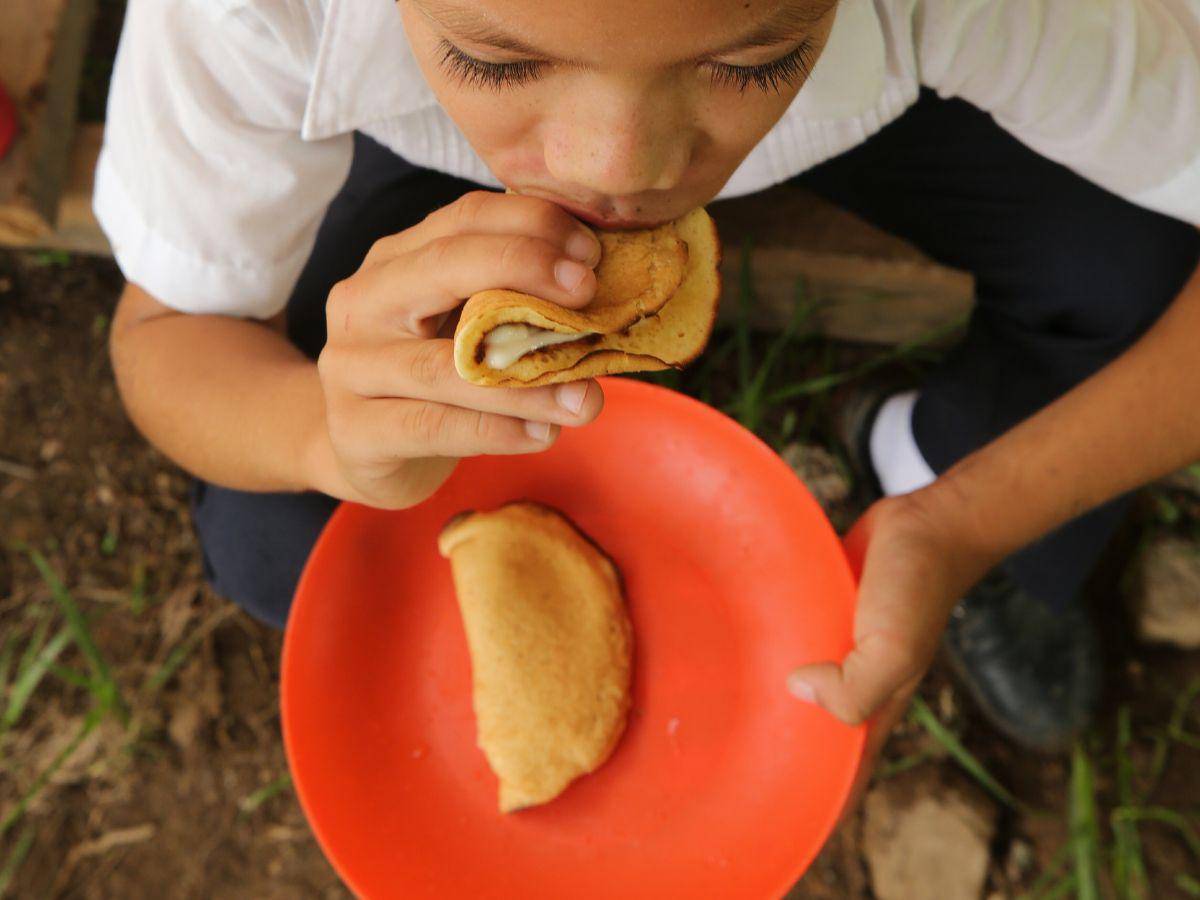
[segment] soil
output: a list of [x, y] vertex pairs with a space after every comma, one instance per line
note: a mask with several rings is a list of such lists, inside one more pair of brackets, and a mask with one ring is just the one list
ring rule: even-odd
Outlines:
[[[10, 888], [17, 897], [348, 897], [311, 836], [294, 795], [286, 785], [249, 811], [242, 808], [286, 774], [276, 705], [281, 637], [231, 607], [207, 589], [187, 509], [187, 478], [140, 437], [121, 411], [104, 345], [121, 278], [110, 262], [0, 251], [0, 531], [0, 644], [14, 636], [23, 647], [41, 618], [58, 614], [46, 586], [17, 541], [41, 550], [77, 600], [133, 714], [133, 726], [122, 729], [112, 715], [78, 750], [17, 825], [0, 837], [0, 861], [29, 827], [33, 843]], [[1053, 813], [1037, 817], [1003, 810], [988, 885], [1002, 897], [1018, 895], [1069, 836], [1065, 816], [1069, 760], [1022, 753], [991, 730], [938, 667], [921, 688], [925, 700], [987, 768], [1027, 804]], [[1109, 700], [1091, 745], [1102, 805], [1113, 801], [1115, 712], [1122, 703], [1132, 708], [1135, 766], [1143, 774], [1151, 768], [1154, 734], [1166, 723], [1180, 688], [1200, 675], [1200, 656], [1134, 644], [1114, 586], [1129, 548], [1152, 515], [1143, 509], [1096, 578], [1111, 672]], [[68, 741], [86, 714], [89, 695], [58, 677], [45, 679], [16, 725], [0, 739], [0, 817], [27, 790], [36, 774]], [[851, 817], [791, 896], [795, 898], [870, 898], [860, 850], [860, 822]], [[1200, 874], [1200, 864], [1170, 827], [1145, 825], [1140, 831], [1155, 898], [1180, 895], [1176, 873]], [[1200, 752], [1177, 745], [1151, 798], [1200, 822]], [[926, 753], [930, 766], [953, 766], [919, 726], [907, 722], [887, 746], [885, 765]], [[180, 644], [196, 647], [159, 692], [143, 687]], [[1003, 865], [1015, 840], [1033, 846], [1032, 870], [1012, 879]], [[84, 662], [71, 647], [58, 662], [82, 672]], [[1200, 710], [1188, 727], [1200, 732]]]

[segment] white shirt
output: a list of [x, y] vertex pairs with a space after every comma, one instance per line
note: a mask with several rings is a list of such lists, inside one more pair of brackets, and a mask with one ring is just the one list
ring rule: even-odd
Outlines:
[[[103, 148], [97, 168], [94, 208], [125, 276], [177, 310], [266, 318], [282, 309], [313, 245], [319, 221], [350, 170], [353, 130], [361, 130], [415, 164], [492, 185], [498, 183], [438, 103], [415, 62], [393, 0], [131, 0], [114, 72]], [[1200, 225], [1200, 0], [841, 0], [827, 48], [784, 116], [736, 170], [720, 196], [745, 194], [778, 183], [864, 141], [915, 102], [921, 84], [977, 105], [1029, 147], [1135, 203]]]

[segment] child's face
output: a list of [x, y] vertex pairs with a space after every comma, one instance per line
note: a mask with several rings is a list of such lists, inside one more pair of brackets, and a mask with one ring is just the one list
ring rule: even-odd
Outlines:
[[834, 20], [834, 0], [399, 0], [409, 38], [421, 66], [440, 102], [498, 178], [513, 190], [556, 200], [586, 220], [612, 226], [654, 223], [670, 219], [710, 200], [752, 148], [786, 110], [822, 50]]

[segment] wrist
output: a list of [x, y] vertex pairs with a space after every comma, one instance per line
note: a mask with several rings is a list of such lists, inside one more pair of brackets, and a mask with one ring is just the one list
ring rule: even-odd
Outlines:
[[966, 590], [1013, 551], [986, 524], [986, 517], [982, 515], [970, 492], [956, 478], [943, 476], [926, 487], [895, 499], [904, 505], [906, 516], [916, 520], [940, 549], [943, 560], [954, 573], [953, 579], [961, 590]]

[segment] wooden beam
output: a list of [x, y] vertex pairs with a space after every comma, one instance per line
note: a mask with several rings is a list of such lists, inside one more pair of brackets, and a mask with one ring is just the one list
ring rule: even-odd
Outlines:
[[721, 235], [724, 250], [721, 270], [725, 287], [720, 312], [721, 321], [730, 322], [738, 316], [743, 249], [748, 240], [751, 250], [750, 265], [756, 302], [750, 313], [751, 325], [762, 330], [781, 330], [790, 323], [798, 296], [817, 303], [806, 329], [844, 340], [889, 344], [919, 339], [940, 328], [965, 319], [973, 307], [974, 285], [971, 274], [936, 264], [913, 245], [875, 227], [803, 189], [785, 184], [758, 194], [716, 203], [710, 208]]
[[95, 12], [96, 0], [3, 0], [0, 4], [0, 75], [17, 108], [20, 130], [7, 157], [0, 164], [0, 241], [11, 244], [33, 244], [53, 233], [69, 162], [76, 114], [76, 99], [86, 46]]
[[67, 177], [60, 201], [56, 228], [35, 243], [39, 247], [64, 250], [70, 252], [111, 257], [111, 248], [92, 211], [92, 200], [95, 167], [103, 139], [104, 125], [97, 123], [79, 125], [71, 153]]

